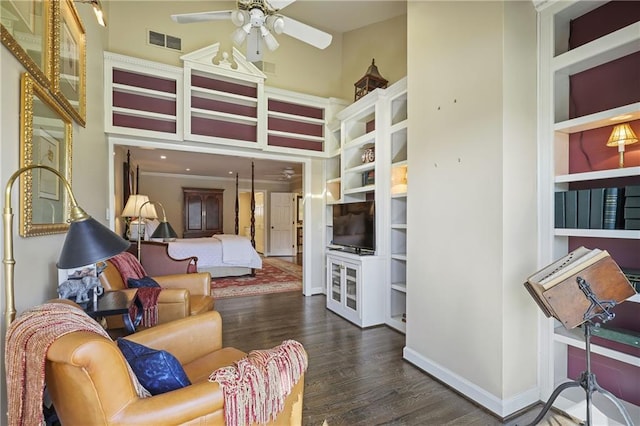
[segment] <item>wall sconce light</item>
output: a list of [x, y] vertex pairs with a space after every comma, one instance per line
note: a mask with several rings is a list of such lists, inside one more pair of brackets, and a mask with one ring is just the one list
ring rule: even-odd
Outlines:
[[11, 324], [15, 318], [14, 277], [14, 271], [15, 261], [13, 257], [13, 213], [11, 205], [11, 191], [14, 181], [23, 173], [32, 169], [44, 169], [53, 173], [62, 181], [69, 195], [71, 207], [69, 228], [56, 266], [61, 269], [70, 269], [99, 262], [114, 256], [128, 248], [130, 243], [125, 240], [87, 214], [83, 209], [78, 206], [69, 183], [59, 171], [50, 167], [36, 164], [23, 167], [18, 170], [10, 177], [5, 190], [5, 197], [3, 213], [4, 253], [3, 263], [4, 267], [5, 297], [5, 326]]
[[619, 157], [619, 168], [624, 168], [624, 157], [625, 145], [633, 144], [638, 142], [638, 138], [628, 122], [623, 124], [619, 124], [614, 126], [613, 130], [605, 146], [612, 147], [618, 147]]
[[84, 4], [91, 4], [93, 8], [96, 18], [98, 22], [102, 27], [106, 27], [106, 19], [104, 15], [104, 11], [100, 0], [76, 0], [76, 2]]
[[[149, 238], [161, 238], [165, 241], [169, 239], [173, 239], [177, 238], [177, 234], [168, 222], [166, 217], [166, 213], [164, 208], [161, 203], [154, 201], [147, 201], [140, 206], [139, 213], [141, 216], [142, 210], [146, 204], [156, 204], [160, 206], [162, 210], [163, 215], [163, 219], [155, 230]], [[138, 229], [137, 248], [138, 260], [141, 261], [141, 238], [140, 221], [138, 221]]]

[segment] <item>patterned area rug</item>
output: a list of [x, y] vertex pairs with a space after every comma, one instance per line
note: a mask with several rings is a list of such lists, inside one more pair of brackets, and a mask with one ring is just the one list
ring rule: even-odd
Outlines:
[[224, 298], [258, 295], [281, 292], [298, 291], [302, 291], [302, 269], [299, 265], [276, 258], [263, 258], [263, 268], [256, 271], [255, 277], [248, 276], [221, 278], [216, 278], [212, 279], [212, 293], [214, 297], [219, 299]]

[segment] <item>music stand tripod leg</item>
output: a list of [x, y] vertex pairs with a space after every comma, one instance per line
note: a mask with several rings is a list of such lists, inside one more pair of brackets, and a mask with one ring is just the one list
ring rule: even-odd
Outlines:
[[563, 390], [573, 387], [580, 387], [582, 386], [581, 382], [577, 381], [570, 381], [561, 384], [557, 386], [544, 406], [542, 410], [538, 415], [528, 426], [534, 426], [541, 422], [544, 418], [547, 413], [552, 406], [556, 399], [560, 394]]
[[594, 390], [600, 393], [607, 398], [618, 408], [622, 415], [627, 426], [635, 426], [628, 412], [624, 406], [615, 395], [608, 391], [600, 387], [594, 378]]

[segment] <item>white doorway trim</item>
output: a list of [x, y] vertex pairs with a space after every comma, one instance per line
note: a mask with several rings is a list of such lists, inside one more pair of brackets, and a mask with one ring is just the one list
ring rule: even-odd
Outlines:
[[[178, 144], [130, 138], [119, 136], [107, 135], [109, 171], [108, 181], [110, 198], [109, 203], [109, 215], [108, 219], [110, 228], [115, 231], [116, 214], [120, 213], [115, 211], [115, 179], [116, 167], [114, 159], [115, 147], [120, 145], [162, 149], [196, 153], [203, 153], [259, 159], [295, 162], [302, 164], [303, 184], [303, 194], [305, 205], [311, 196], [312, 183], [311, 178], [311, 158], [267, 152], [241, 150], [233, 147], [211, 146], [194, 146], [185, 141]], [[304, 208], [303, 233], [305, 240], [303, 247], [303, 294], [308, 297], [313, 294], [311, 273], [314, 269], [311, 250], [314, 244], [310, 221], [310, 209]]]

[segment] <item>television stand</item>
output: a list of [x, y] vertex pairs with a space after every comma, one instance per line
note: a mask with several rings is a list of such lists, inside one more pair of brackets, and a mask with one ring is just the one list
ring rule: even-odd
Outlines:
[[335, 250], [329, 250], [326, 256], [326, 301], [328, 309], [357, 325], [363, 328], [384, 324], [384, 288], [385, 284], [384, 273], [384, 257], [372, 255], [367, 256], [357, 254], [353, 251]]

